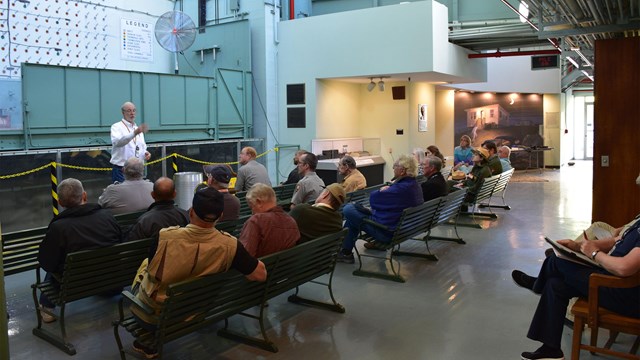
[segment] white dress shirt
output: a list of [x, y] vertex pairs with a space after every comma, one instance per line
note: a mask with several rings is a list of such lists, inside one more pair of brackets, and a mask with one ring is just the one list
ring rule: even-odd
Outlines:
[[[112, 147], [110, 163], [114, 165], [123, 166], [126, 160], [132, 157], [137, 157], [144, 162], [147, 149], [143, 133], [135, 134], [135, 130], [138, 126], [134, 123], [132, 124], [123, 119], [121, 121], [114, 123], [111, 127], [111, 137]], [[135, 150], [137, 146], [138, 151]]]

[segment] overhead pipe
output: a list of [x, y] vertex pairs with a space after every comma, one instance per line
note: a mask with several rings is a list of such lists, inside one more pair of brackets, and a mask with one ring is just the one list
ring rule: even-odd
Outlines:
[[472, 59], [473, 58], [494, 58], [501, 57], [518, 56], [541, 55], [559, 55], [561, 52], [558, 50], [533, 50], [531, 51], [502, 52], [498, 51], [491, 53], [468, 54], [468, 58]]
[[[535, 30], [539, 33], [539, 28], [534, 24], [530, 21], [529, 21], [527, 17], [524, 16], [514, 7], [506, 0], [501, 0], [504, 4], [521, 17]], [[546, 39], [557, 49], [559, 49], [559, 45], [557, 44], [555, 40], [548, 38]]]

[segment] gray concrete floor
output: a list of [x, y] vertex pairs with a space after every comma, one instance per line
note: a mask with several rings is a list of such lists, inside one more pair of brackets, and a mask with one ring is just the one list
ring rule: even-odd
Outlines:
[[[285, 295], [272, 300], [268, 309], [268, 334], [281, 350], [276, 354], [231, 342], [215, 335], [218, 325], [170, 343], [166, 349], [167, 359], [422, 359], [519, 359], [521, 351], [533, 351], [540, 345], [525, 337], [538, 298], [530, 292], [514, 285], [509, 274], [516, 268], [535, 275], [544, 257], [545, 244], [541, 237], [572, 238], [590, 223], [591, 205], [591, 162], [578, 162], [574, 167], [545, 171], [549, 182], [525, 183], [511, 183], [506, 200], [512, 207], [511, 211], [495, 210], [500, 216], [496, 221], [483, 221], [484, 229], [459, 228], [466, 245], [435, 241], [430, 244], [431, 250], [441, 259], [437, 262], [406, 258], [401, 258], [401, 272], [408, 282], [401, 283], [351, 276], [355, 265], [338, 264], [334, 280], [334, 292], [339, 302], [347, 308], [344, 315], [287, 303]], [[117, 318], [116, 299], [95, 297], [70, 304], [67, 309], [68, 335], [78, 352], [74, 359], [119, 359], [110, 321]], [[34, 273], [9, 276], [6, 281], [9, 314], [10, 352], [12, 360], [33, 359], [69, 359], [68, 355], [30, 333], [36, 321], [29, 285], [34, 281]], [[249, 320], [233, 317], [232, 324], [253, 334], [257, 333], [257, 326]], [[326, 297], [326, 289], [313, 285], [306, 285], [303, 290], [319, 297]], [[564, 354], [569, 356], [572, 331], [566, 327], [563, 337]], [[628, 349], [634, 339], [620, 335], [618, 347]], [[583, 351], [581, 359], [609, 359], [603, 356], [594, 357]], [[422, 243], [413, 243], [407, 247], [424, 248]], [[448, 233], [453, 229], [446, 227], [435, 232]]]

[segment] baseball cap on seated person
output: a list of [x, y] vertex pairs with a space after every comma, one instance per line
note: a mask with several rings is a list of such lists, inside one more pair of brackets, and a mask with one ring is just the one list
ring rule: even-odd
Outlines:
[[346, 196], [346, 193], [342, 185], [341, 185], [337, 183], [335, 183], [328, 185], [325, 189], [338, 201], [339, 205], [340, 205], [344, 204]]
[[232, 170], [230, 166], [226, 164], [215, 164], [213, 165], [204, 165], [203, 168], [204, 172], [211, 176], [215, 180], [220, 183], [228, 184], [233, 176], [237, 176]]
[[202, 189], [195, 192], [192, 203], [192, 208], [197, 216], [202, 220], [206, 222], [214, 222], [218, 220], [224, 209], [224, 199], [222, 193], [212, 188], [209, 187]]

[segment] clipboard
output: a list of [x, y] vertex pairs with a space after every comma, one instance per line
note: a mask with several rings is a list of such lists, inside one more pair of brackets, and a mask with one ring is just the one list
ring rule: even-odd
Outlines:
[[591, 259], [580, 252], [577, 252], [561, 244], [556, 241], [552, 240], [547, 237], [544, 237], [545, 241], [551, 245], [553, 249], [555, 254], [559, 257], [585, 266], [589, 266], [602, 268], [602, 265]]

